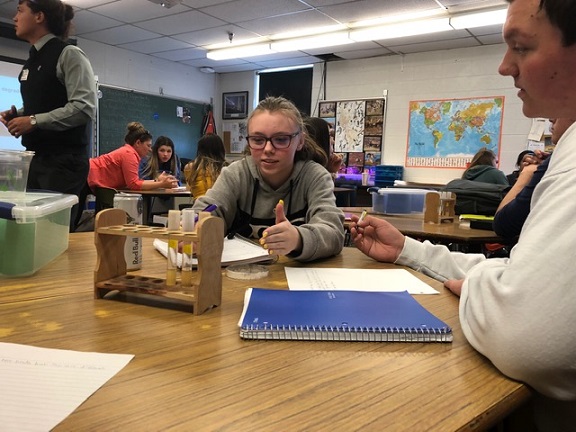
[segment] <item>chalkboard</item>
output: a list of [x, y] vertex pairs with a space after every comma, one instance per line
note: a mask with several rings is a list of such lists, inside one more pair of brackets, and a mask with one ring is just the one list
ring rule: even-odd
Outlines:
[[[196, 155], [197, 149], [197, 143], [201, 135], [201, 126], [207, 104], [200, 103], [116, 88], [99, 85], [101, 96], [98, 101], [98, 155], [107, 153], [123, 145], [128, 123], [135, 121], [141, 122], [147, 130], [151, 132], [154, 141], [158, 136], [163, 135], [172, 139], [175, 145], [176, 154], [181, 158], [193, 159]], [[178, 106], [188, 110], [190, 117], [190, 123], [184, 123], [182, 117], [177, 116]]]

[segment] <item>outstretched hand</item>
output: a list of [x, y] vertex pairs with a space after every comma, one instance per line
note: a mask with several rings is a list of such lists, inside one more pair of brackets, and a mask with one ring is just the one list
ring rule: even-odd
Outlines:
[[286, 255], [295, 251], [301, 251], [302, 247], [302, 240], [299, 231], [286, 218], [284, 210], [284, 203], [281, 199], [276, 206], [275, 211], [276, 216], [275, 225], [266, 229], [263, 234], [260, 240], [260, 244], [266, 249], [268, 250], [269, 254]]
[[385, 220], [369, 216], [360, 221], [357, 215], [352, 215], [351, 219], [352, 223], [350, 229], [352, 239], [356, 247], [366, 255], [378, 261], [385, 262], [395, 262], [404, 248], [405, 237], [398, 230]]

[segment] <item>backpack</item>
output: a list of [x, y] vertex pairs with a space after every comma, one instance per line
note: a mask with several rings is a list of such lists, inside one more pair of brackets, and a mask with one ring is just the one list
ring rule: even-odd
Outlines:
[[495, 215], [497, 209], [500, 203], [510, 188], [510, 185], [494, 184], [462, 179], [453, 179], [441, 190], [456, 193], [455, 213], [459, 215], [464, 214]]

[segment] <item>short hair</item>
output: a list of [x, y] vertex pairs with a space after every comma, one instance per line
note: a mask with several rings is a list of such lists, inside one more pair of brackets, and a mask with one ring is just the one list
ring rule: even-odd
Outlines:
[[[558, 28], [562, 34], [562, 41], [564, 46], [570, 46], [576, 43], [576, 27], [573, 22], [576, 22], [576, 3], [572, 0], [540, 0], [539, 9], [544, 11], [552, 25]], [[515, 0], [507, 0], [510, 4]]]

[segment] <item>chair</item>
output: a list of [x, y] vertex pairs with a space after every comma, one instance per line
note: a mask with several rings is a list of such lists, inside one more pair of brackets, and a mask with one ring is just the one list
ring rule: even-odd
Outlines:
[[114, 208], [114, 195], [118, 192], [116, 189], [104, 187], [96, 187], [94, 191], [95, 197], [95, 214], [102, 210], [109, 208]]

